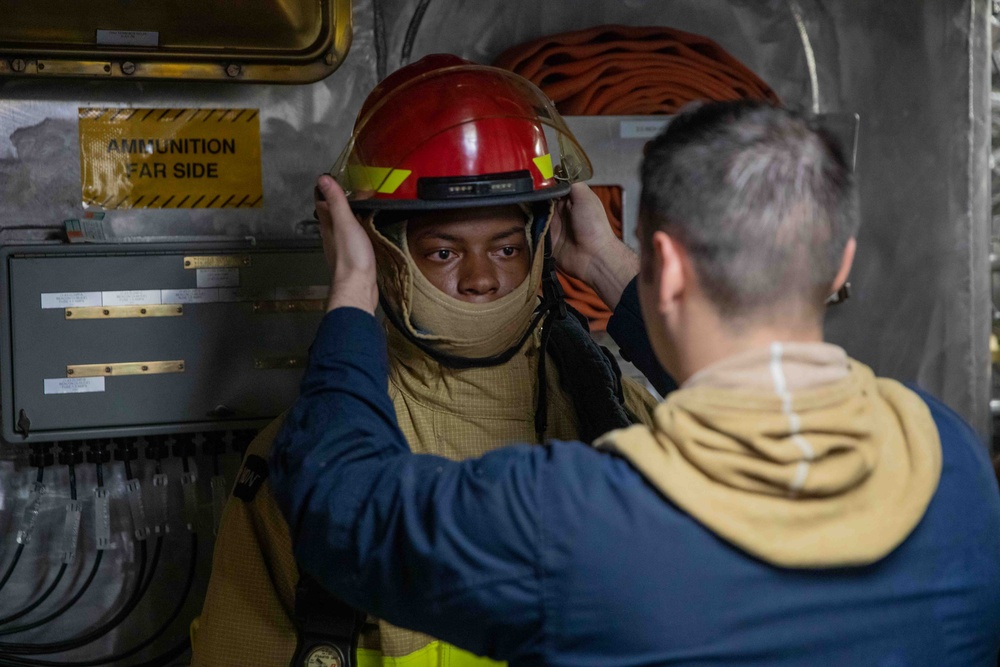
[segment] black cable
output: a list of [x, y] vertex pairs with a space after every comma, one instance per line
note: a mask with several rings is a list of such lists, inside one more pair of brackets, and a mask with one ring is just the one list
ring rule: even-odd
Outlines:
[[544, 443], [544, 437], [548, 426], [547, 381], [547, 350], [554, 320], [564, 320], [567, 316], [568, 312], [561, 286], [558, 280], [550, 230], [546, 230], [543, 242], [542, 308], [550, 313], [542, 327], [537, 370], [537, 400], [534, 423], [539, 443]]
[[19, 611], [4, 617], [0, 618], [0, 625], [6, 625], [23, 617], [38, 607], [48, 599], [61, 581], [67, 569], [67, 564], [63, 563], [60, 567], [55, 578], [50, 585], [42, 594], [39, 598]]
[[[140, 564], [136, 578], [136, 585], [124, 606], [110, 619], [102, 625], [79, 636], [60, 641], [40, 644], [12, 643], [0, 642], [0, 651], [8, 652], [12, 654], [32, 655], [56, 653], [81, 647], [103, 636], [118, 626], [131, 613], [141, 600], [148, 587], [145, 580], [148, 551], [147, 541], [142, 540], [140, 544]], [[159, 536], [153, 560], [158, 560], [162, 544], [162, 536]], [[132, 479], [130, 466], [126, 460], [125, 470], [127, 479]], [[98, 479], [103, 483], [103, 476], [98, 468]]]
[[136, 586], [126, 603], [114, 616], [101, 626], [76, 637], [60, 641], [40, 644], [16, 643], [0, 642], [0, 653], [6, 652], [12, 654], [29, 655], [57, 653], [82, 647], [103, 636], [118, 626], [133, 610], [139, 601], [139, 593], [142, 588], [148, 555], [146, 542], [142, 541], [140, 545], [140, 564], [136, 582]]
[[[100, 659], [83, 662], [56, 662], [20, 657], [9, 657], [0, 659], [0, 664], [21, 667], [44, 667], [67, 664], [80, 666], [87, 665], [101, 665], [121, 661], [144, 649], [163, 635], [180, 614], [190, 594], [196, 572], [197, 558], [197, 534], [192, 534], [188, 573], [183, 592], [169, 617], [155, 633], [139, 644], [125, 652]], [[189, 640], [186, 638], [166, 652], [143, 664], [153, 667], [168, 664], [187, 651], [190, 645]], [[162, 547], [162, 535], [157, 540], [149, 575], [142, 584], [142, 589], [138, 597], [141, 599], [153, 580]], [[126, 477], [131, 478], [131, 468], [126, 457]]]
[[23, 543], [19, 543], [14, 555], [13, 559], [9, 565], [2, 579], [0, 579], [0, 590], [2, 590], [11, 576], [19, 561], [25, 546]]
[[[0, 618], [0, 626], [6, 625], [23, 617], [44, 603], [52, 594], [63, 578], [67, 570], [68, 563], [63, 563], [60, 568], [55, 578], [48, 588], [39, 598], [16, 613]], [[75, 471], [75, 467], [71, 459], [68, 461], [68, 469], [70, 489], [71, 501], [77, 501], [77, 487]]]
[[163, 535], [159, 535], [156, 540], [153, 556], [150, 567], [148, 576], [143, 583], [139, 595], [140, 599], [144, 596], [150, 585], [155, 575], [162, 551]]
[[[82, 586], [69, 600], [56, 610], [44, 617], [24, 625], [0, 629], [0, 636], [21, 633], [42, 626], [63, 615], [85, 594], [94, 580], [98, 571], [104, 555], [103, 550], [99, 550], [92, 566]], [[74, 461], [79, 460], [76, 455], [78, 445], [70, 444], [73, 453], [67, 452], [66, 459], [68, 468], [71, 499], [77, 501], [77, 484]], [[103, 473], [101, 461], [97, 458], [95, 465], [98, 487], [103, 487]]]
[[[183, 609], [192, 589], [197, 568], [198, 539], [196, 533], [192, 533], [187, 575], [182, 594], [167, 619], [159, 626], [155, 632], [138, 644], [125, 651], [102, 658], [82, 661], [50, 661], [17, 657], [8, 657], [0, 658], [0, 664], [10, 664], [19, 667], [95, 667], [125, 660], [146, 648], [160, 638], [176, 620]], [[164, 654], [144, 664], [149, 665], [155, 664], [162, 665], [182, 654], [189, 646], [189, 639], [173, 647]]]
[[408, 26], [401, 52], [401, 58], [400, 67], [409, 64], [412, 50], [415, 39], [427, 8], [431, 0], [421, 0], [416, 8]]
[[[0, 581], [0, 590], [3, 589], [11, 577], [23, 553], [25, 545], [24, 543], [19, 543], [12, 560]], [[36, 483], [40, 485], [43, 481], [44, 473], [44, 467], [39, 464], [36, 477]]]
[[27, 624], [15, 627], [0, 629], [0, 636], [3, 636], [27, 631], [42, 626], [63, 615], [80, 599], [89, 588], [95, 578], [103, 558], [104, 550], [99, 550], [89, 573], [83, 585], [77, 593], [66, 603], [61, 607], [47, 616]]

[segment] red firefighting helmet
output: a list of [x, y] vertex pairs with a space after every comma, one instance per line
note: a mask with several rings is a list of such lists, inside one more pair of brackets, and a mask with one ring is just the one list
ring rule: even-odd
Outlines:
[[[435, 53], [397, 71], [380, 83], [365, 100], [352, 136], [331, 172], [346, 192], [353, 210], [438, 209], [511, 204], [557, 198], [567, 194], [571, 182], [589, 179], [593, 172], [588, 158], [548, 98], [529, 81], [506, 70], [474, 64], [452, 55]], [[559, 148], [554, 156], [549, 149]]]

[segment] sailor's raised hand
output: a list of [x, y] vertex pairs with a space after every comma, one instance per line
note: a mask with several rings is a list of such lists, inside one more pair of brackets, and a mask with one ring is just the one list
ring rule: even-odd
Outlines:
[[324, 175], [319, 178], [316, 188], [316, 210], [323, 242], [324, 252], [330, 272], [331, 282], [327, 306], [327, 311], [342, 307], [355, 307], [374, 314], [378, 304], [375, 257], [371, 242], [366, 232], [350, 208], [344, 192], [332, 177]]
[[597, 195], [584, 183], [574, 183], [569, 194], [557, 203], [552, 225], [553, 252], [558, 268], [567, 274], [581, 280], [597, 292], [607, 305], [613, 309], [617, 304], [626, 285], [638, 272], [639, 265], [637, 256], [616, 236], [610, 226], [604, 207]]

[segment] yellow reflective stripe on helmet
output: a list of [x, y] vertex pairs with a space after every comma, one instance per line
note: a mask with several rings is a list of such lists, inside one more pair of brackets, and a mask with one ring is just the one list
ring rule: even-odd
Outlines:
[[542, 156], [533, 158], [533, 162], [540, 172], [543, 178], [547, 180], [553, 177], [554, 173], [553, 164], [551, 154], [546, 154]]
[[357, 667], [504, 667], [506, 663], [493, 661], [487, 658], [479, 657], [446, 643], [438, 641], [434, 641], [420, 649], [406, 655], [397, 657], [384, 656], [377, 650], [358, 648], [357, 653]]
[[353, 165], [347, 167], [346, 171], [348, 178], [348, 188], [355, 191], [376, 191], [383, 194], [393, 194], [413, 171], [409, 170]]

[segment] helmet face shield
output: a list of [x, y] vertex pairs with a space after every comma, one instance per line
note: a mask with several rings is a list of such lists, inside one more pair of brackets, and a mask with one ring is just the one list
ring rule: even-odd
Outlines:
[[590, 178], [593, 171], [587, 156], [550, 101], [537, 87], [518, 75], [499, 68], [462, 64], [424, 71], [384, 91], [380, 85], [368, 98], [350, 141], [330, 173], [344, 189], [353, 208], [360, 210], [393, 209], [438, 209], [505, 204], [557, 198], [567, 193], [570, 183]]

